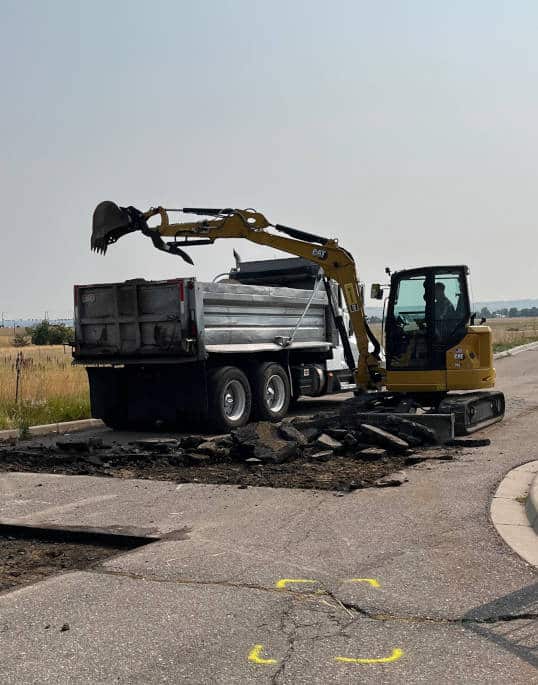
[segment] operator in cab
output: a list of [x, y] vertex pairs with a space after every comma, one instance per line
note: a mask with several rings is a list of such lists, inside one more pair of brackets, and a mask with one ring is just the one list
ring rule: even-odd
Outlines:
[[441, 340], [450, 334], [450, 331], [458, 317], [454, 306], [445, 293], [445, 284], [441, 282], [436, 282], [434, 291], [435, 297], [435, 327], [437, 335]]

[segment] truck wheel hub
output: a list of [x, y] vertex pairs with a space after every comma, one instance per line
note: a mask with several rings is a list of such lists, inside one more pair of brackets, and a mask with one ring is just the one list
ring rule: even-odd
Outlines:
[[244, 414], [246, 406], [246, 393], [242, 384], [236, 380], [231, 380], [225, 386], [223, 394], [224, 412], [227, 418], [233, 421], [239, 420]]
[[266, 390], [265, 394], [266, 404], [270, 411], [277, 413], [281, 411], [285, 402], [285, 383], [279, 375], [272, 375], [268, 380], [266, 384]]

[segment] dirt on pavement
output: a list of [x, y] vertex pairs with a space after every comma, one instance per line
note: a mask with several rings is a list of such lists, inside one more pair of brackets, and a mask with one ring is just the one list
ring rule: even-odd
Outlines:
[[0, 538], [0, 593], [9, 590], [36, 582], [48, 576], [66, 571], [87, 569], [120, 552], [133, 548], [134, 545], [115, 545], [111, 542], [104, 545], [97, 543], [74, 542], [68, 534], [57, 534], [53, 540], [39, 537], [12, 535], [1, 533]]
[[432, 451], [427, 455], [385, 454], [380, 449], [378, 455], [352, 457], [335, 455], [318, 460], [302, 457], [280, 463], [216, 461], [202, 458], [201, 463], [184, 463], [191, 461], [183, 455], [150, 453], [128, 446], [114, 446], [91, 451], [85, 454], [71, 453], [61, 453], [48, 447], [18, 445], [10, 448], [0, 448], [0, 470], [7, 471], [52, 473], [70, 475], [83, 475], [160, 480], [170, 480], [180, 483], [194, 482], [217, 484], [236, 484], [242, 486], [258, 486], [331, 490], [350, 490], [377, 485], [398, 485], [398, 479], [385, 478], [391, 474], [426, 459], [453, 459], [455, 450], [451, 448]]
[[376, 397], [348, 399], [338, 407], [309, 416], [291, 418], [278, 423], [263, 421], [251, 423], [220, 436], [180, 435], [169, 437], [162, 435], [137, 440], [134, 433], [130, 442], [105, 441], [103, 437], [64, 436], [48, 443], [24, 442], [0, 446], [0, 470], [167, 480], [182, 483], [186, 482], [291, 488], [308, 488], [348, 491], [366, 487], [399, 485], [407, 479], [401, 468], [429, 459], [454, 459], [455, 447], [442, 446], [436, 433], [412, 413], [404, 416], [384, 411], [384, 404]]

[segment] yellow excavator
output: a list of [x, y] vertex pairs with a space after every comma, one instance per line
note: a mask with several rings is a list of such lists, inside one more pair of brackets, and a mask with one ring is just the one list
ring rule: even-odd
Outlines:
[[[121, 207], [107, 200], [95, 207], [91, 249], [105, 255], [108, 247], [126, 234], [139, 231], [150, 238], [155, 248], [183, 258], [189, 265], [194, 263], [184, 248], [210, 244], [221, 238], [243, 239], [280, 250], [317, 264], [323, 271], [329, 296], [330, 280], [336, 281], [344, 296], [358, 350], [358, 361], [354, 359], [342, 319], [334, 316], [341, 337], [347, 363], [354, 373], [356, 391], [367, 403], [412, 411], [422, 408], [455, 415], [456, 434], [469, 434], [503, 418], [505, 404], [502, 392], [487, 390], [495, 386], [491, 329], [482, 321], [477, 325], [471, 309], [467, 277], [468, 269], [465, 265], [428, 266], [390, 273], [390, 286], [373, 284], [371, 294], [374, 299], [383, 299], [388, 286], [388, 304], [384, 323], [385, 341], [385, 361], [379, 343], [368, 324], [364, 308], [364, 298], [353, 257], [338, 241], [279, 224], [271, 224], [264, 215], [252, 209], [167, 208], [155, 207], [143, 212], [133, 207]], [[206, 217], [198, 221], [176, 223], [169, 221], [172, 212]], [[155, 216], [161, 219], [157, 226], [150, 226], [147, 222]]]

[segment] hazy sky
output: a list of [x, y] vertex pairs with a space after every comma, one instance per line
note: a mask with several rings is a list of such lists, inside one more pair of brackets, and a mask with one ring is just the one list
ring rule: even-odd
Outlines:
[[243, 242], [225, 241], [194, 251], [195, 268], [156, 250], [140, 234], [126, 237], [101, 258], [89, 250], [92, 211], [104, 198], [146, 209], [151, 205], [255, 207], [277, 222], [337, 238], [355, 255], [361, 278], [368, 284], [383, 279], [384, 267], [401, 268], [433, 263], [469, 263], [475, 299], [537, 297], [538, 57], [538, 3], [532, 0], [401, 0], [373, 2], [328, 0], [151, 0], [0, 0], [0, 38], [2, 167], [0, 181], [3, 216], [1, 232], [0, 307], [9, 317], [70, 311], [73, 283], [196, 275], [204, 280], [231, 266], [234, 246], [245, 259], [278, 254]]

